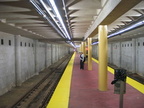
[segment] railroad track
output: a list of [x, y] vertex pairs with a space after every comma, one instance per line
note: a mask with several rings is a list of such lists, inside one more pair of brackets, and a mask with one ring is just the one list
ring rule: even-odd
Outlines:
[[67, 65], [68, 61], [69, 61], [71, 56], [68, 56], [67, 59], [66, 59], [61, 63], [60, 63], [54, 67], [52, 67], [50, 72], [37, 84], [28, 92], [11, 107], [12, 108], [45, 108], [49, 101], [59, 81], [63, 73], [65, 68]]

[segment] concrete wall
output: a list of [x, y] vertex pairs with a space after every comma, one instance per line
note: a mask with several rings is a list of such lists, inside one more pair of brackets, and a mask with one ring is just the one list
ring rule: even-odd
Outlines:
[[135, 69], [136, 67], [136, 72], [144, 76], [144, 38], [142, 37], [143, 38], [139, 38], [135, 40], [136, 42], [136, 49], [135, 47], [136, 51], [135, 49], [135, 55], [133, 56], [136, 56], [135, 63], [136, 61], [136, 65]]
[[46, 67], [50, 66], [52, 63], [51, 56], [52, 56], [51, 52], [52, 46], [51, 48], [52, 45], [51, 44], [47, 44], [47, 49], [46, 58], [47, 56], [46, 63]]
[[[121, 67], [126, 69], [127, 70], [131, 71], [132, 73], [132, 58], [133, 54], [132, 49], [133, 47], [131, 45], [131, 41], [124, 41], [126, 42], [122, 42], [121, 45]], [[119, 59], [119, 61], [120, 61], [120, 60]], [[120, 67], [120, 66], [119, 65], [119, 67]]]
[[98, 58], [98, 45], [96, 45], [92, 46], [93, 51], [92, 49], [92, 55], [94, 58]]
[[14, 45], [15, 41], [13, 36], [9, 34], [3, 33], [0, 32], [0, 94], [2, 94], [11, 89], [11, 87], [15, 86], [15, 43]]
[[[108, 62], [111, 64], [113, 64], [120, 68], [123, 68], [127, 70], [128, 71], [139, 74], [139, 75], [144, 76], [144, 61], [143, 63], [144, 59], [144, 37], [140, 37], [142, 38], [136, 38], [128, 41], [118, 42], [109, 43], [108, 46]], [[94, 45], [93, 48], [93, 56], [94, 58], [98, 58], [97, 49], [98, 51], [98, 45]]]
[[38, 72], [42, 71], [45, 67], [45, 57], [46, 59], [45, 51], [45, 47], [46, 47], [45, 43], [39, 42], [38, 41], [37, 51], [38, 49], [37, 54], [37, 65], [38, 63], [37, 67], [38, 65], [37, 69], [38, 67]]
[[35, 61], [34, 63], [35, 59], [35, 53], [34, 44], [34, 40], [26, 38], [19, 36], [17, 36], [21, 39], [19, 41], [20, 45], [19, 43], [20, 49], [20, 51], [21, 55], [17, 58], [20, 59], [21, 59], [21, 82], [23, 82], [31, 77], [35, 74]]
[[[111, 58], [112, 56], [112, 60], [111, 60], [113, 64], [114, 64], [120, 67], [120, 56], [121, 58], [120, 51], [120, 47], [121, 49], [120, 43], [113, 43], [111, 47], [112, 48], [111, 52], [112, 50], [111, 54], [112, 54]], [[109, 56], [108, 58], [110, 58]], [[109, 48], [108, 47], [108, 49], [109, 49]]]
[[10, 90], [11, 90], [12, 87], [19, 86], [25, 81], [35, 75], [37, 75], [44, 69], [52, 64], [56, 62], [61, 58], [68, 54], [69, 54], [70, 48], [69, 48], [65, 46], [40, 42], [37, 40], [35, 40], [20, 36], [14, 36], [14, 35], [1, 32], [0, 33], [0, 95], [4, 94], [5, 93]]

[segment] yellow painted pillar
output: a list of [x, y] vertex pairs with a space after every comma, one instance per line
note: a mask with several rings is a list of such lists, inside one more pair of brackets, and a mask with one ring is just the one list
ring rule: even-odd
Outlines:
[[92, 70], [92, 38], [88, 38], [88, 70]]
[[99, 72], [98, 79], [99, 77], [98, 82], [98, 89], [101, 91], [107, 91], [107, 27], [105, 24], [104, 26], [100, 25], [98, 29], [99, 45], [98, 43], [99, 53]]
[[83, 42], [81, 42], [81, 52], [83, 52]]
[[85, 56], [88, 54], [87, 49], [86, 51], [87, 45], [87, 41], [85, 41]]
[[82, 44], [80, 44], [80, 53], [82, 50]]
[[85, 56], [85, 42], [82, 42], [82, 51]]
[[86, 58], [86, 42], [84, 42], [84, 54]]

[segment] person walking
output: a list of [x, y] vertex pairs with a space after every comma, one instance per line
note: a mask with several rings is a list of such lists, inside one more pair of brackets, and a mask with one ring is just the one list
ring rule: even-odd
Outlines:
[[85, 60], [83, 52], [80, 52], [80, 69], [84, 69], [84, 61], [85, 63], [84, 58]]

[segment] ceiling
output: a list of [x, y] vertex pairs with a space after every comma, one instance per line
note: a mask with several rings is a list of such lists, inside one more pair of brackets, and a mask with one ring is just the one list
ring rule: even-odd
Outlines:
[[[30, 0], [0, 0], [0, 31], [16, 35], [20, 35], [26, 37], [34, 39], [38, 39], [40, 41], [48, 42], [52, 42], [60, 44], [69, 45], [66, 43], [72, 42], [76, 45], [80, 44], [81, 41], [85, 41], [88, 37], [93, 37], [93, 39], [97, 39], [97, 33], [98, 25], [108, 25], [108, 29], [109, 33], [117, 30], [127, 25], [136, 20], [144, 14], [144, 1], [142, 0], [55, 0], [55, 2], [58, 8], [59, 12], [60, 13], [65, 26], [71, 39], [66, 38], [57, 25], [59, 25], [59, 21], [51, 6], [51, 5], [48, 4], [48, 0], [32, 0], [36, 2], [44, 13], [46, 14], [44, 15], [40, 15], [38, 11], [37, 12], [35, 8], [30, 1]], [[44, 7], [40, 6], [41, 2], [39, 1], [43, 1], [46, 3], [49, 13], [47, 11]], [[53, 19], [55, 19], [57, 23], [58, 24], [55, 23]], [[45, 15], [47, 15], [47, 19], [46, 20]], [[51, 25], [53, 24], [54, 26]], [[53, 27], [55, 26], [56, 28]]]

